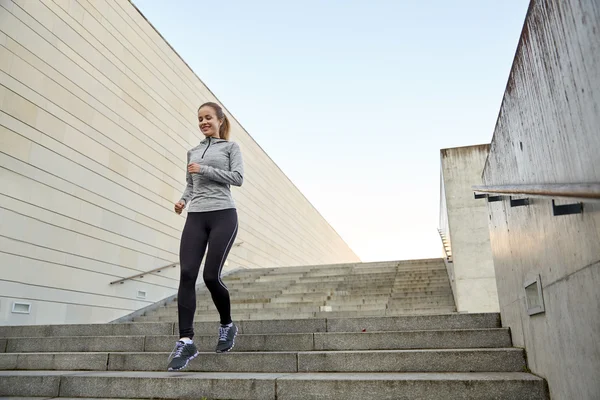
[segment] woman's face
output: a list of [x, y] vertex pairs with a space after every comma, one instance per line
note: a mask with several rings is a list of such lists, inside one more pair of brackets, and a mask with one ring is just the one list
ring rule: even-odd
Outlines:
[[219, 138], [219, 130], [221, 123], [217, 117], [216, 112], [212, 107], [208, 106], [203, 106], [198, 111], [198, 115], [199, 127], [202, 133], [207, 137], [212, 137]]

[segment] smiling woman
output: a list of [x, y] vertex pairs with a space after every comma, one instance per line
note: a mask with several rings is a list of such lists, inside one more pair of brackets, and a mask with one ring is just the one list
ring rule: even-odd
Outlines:
[[188, 152], [187, 185], [180, 201], [175, 204], [175, 212], [180, 215], [184, 207], [188, 204], [188, 215], [182, 235], [180, 247], [180, 282], [178, 294], [178, 311], [180, 339], [176, 344], [173, 357], [168, 367], [171, 372], [185, 368], [191, 360], [199, 354], [193, 340], [193, 319], [196, 308], [196, 295], [195, 286], [204, 252], [208, 249], [203, 275], [204, 281], [210, 292], [215, 305], [220, 315], [221, 324], [216, 352], [228, 352], [233, 348], [237, 329], [231, 318], [230, 296], [227, 288], [221, 280], [221, 272], [238, 230], [238, 219], [234, 201], [231, 194], [230, 185], [241, 186], [243, 182], [243, 164], [240, 150], [237, 144], [229, 141], [229, 121], [218, 104], [210, 102], [199, 107], [198, 112], [199, 127], [205, 138], [200, 144]]
[[210, 137], [220, 138], [225, 140], [229, 140], [230, 126], [229, 121], [223, 112], [222, 108], [217, 104], [212, 102], [208, 102], [199, 107], [198, 112], [199, 127], [205, 136]]

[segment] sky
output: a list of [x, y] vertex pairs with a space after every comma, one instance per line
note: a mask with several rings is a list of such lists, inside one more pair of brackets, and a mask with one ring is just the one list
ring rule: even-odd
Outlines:
[[442, 247], [438, 231], [440, 189], [440, 149], [490, 143], [528, 5], [528, 0], [305, 0], [301, 1], [231, 0], [226, 2], [195, 0], [132, 0], [138, 8], [249, 133], [363, 261], [397, 260], [442, 257]]

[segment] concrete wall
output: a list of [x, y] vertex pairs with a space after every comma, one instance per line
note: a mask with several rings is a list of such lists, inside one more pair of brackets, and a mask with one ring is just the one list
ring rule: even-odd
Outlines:
[[[529, 369], [547, 379], [553, 400], [572, 399], [591, 400], [600, 398], [600, 289], [600, 203], [585, 201], [583, 214], [560, 216], [552, 216], [551, 199], [533, 199], [529, 207], [509, 207], [508, 200], [489, 204], [491, 242], [495, 265], [503, 325], [510, 327], [515, 345], [527, 348]], [[504, 97], [483, 177], [485, 185], [600, 182], [600, 4], [594, 0], [532, 1]], [[531, 316], [527, 315], [523, 287], [525, 279], [541, 274], [546, 313]], [[574, 201], [556, 200], [560, 205]]]
[[441, 213], [446, 219], [452, 247], [452, 263], [447, 264], [458, 312], [498, 312], [499, 309], [496, 282], [489, 238], [487, 209], [485, 200], [474, 198], [471, 186], [481, 184], [481, 174], [489, 149], [489, 144], [464, 147], [441, 150], [441, 167], [443, 206]]
[[[186, 218], [176, 215], [171, 209], [184, 190], [186, 151], [198, 143], [201, 136], [197, 126], [196, 109], [203, 102], [217, 99], [130, 2], [119, 0], [0, 0], [0, 324], [101, 322], [112, 320], [174, 293], [178, 284], [178, 268], [112, 287], [109, 282], [178, 261], [179, 236]], [[283, 266], [359, 261], [356, 255], [234, 118], [231, 138], [241, 145], [246, 168], [246, 181], [241, 189], [233, 188], [241, 222], [237, 242], [231, 253], [227, 268]], [[32, 303], [31, 314], [11, 313], [14, 300]], [[137, 299], [139, 290], [146, 292], [146, 299]]]

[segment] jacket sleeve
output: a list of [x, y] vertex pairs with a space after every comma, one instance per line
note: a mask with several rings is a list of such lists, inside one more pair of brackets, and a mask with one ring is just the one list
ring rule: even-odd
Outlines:
[[237, 186], [241, 186], [243, 182], [244, 170], [242, 156], [238, 143], [232, 143], [229, 156], [229, 171], [219, 169], [209, 166], [202, 165], [200, 169], [200, 174], [214, 181]]
[[180, 200], [181, 201], [182, 201], [187, 205], [192, 195], [193, 189], [193, 181], [191, 175], [188, 171], [187, 168], [188, 163], [189, 165], [190, 157], [190, 153], [189, 150], [187, 154], [186, 175], [186, 183], [187, 181], [186, 187], [182, 196]]

